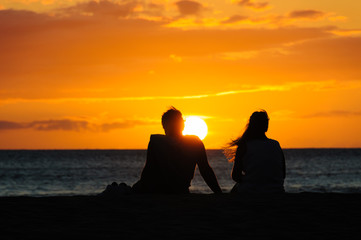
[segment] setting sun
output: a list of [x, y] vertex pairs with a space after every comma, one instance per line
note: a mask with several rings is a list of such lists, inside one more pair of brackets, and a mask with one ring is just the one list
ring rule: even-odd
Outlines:
[[198, 117], [194, 116], [189, 116], [191, 117], [187, 117], [185, 123], [185, 127], [183, 131], [183, 135], [195, 135], [199, 137], [202, 141], [205, 138], [208, 132], [208, 128], [206, 123], [205, 122], [205, 121]]

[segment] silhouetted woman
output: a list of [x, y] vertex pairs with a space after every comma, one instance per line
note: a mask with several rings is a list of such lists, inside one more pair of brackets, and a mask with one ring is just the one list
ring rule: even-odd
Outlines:
[[285, 166], [285, 161], [282, 149], [277, 141], [268, 138], [265, 134], [267, 132], [268, 128], [269, 119], [266, 111], [262, 110], [253, 113], [250, 118], [243, 135], [237, 139], [231, 142], [230, 146], [235, 146], [237, 148], [234, 158], [234, 163], [232, 171], [232, 179], [237, 182], [231, 192], [234, 193], [279, 193], [284, 192]]

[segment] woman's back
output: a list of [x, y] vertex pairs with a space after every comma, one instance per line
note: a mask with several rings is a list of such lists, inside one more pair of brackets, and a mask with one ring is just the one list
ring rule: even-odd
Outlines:
[[283, 152], [278, 142], [274, 140], [265, 138], [267, 139], [257, 139], [246, 141], [246, 154], [241, 158], [244, 174], [238, 190], [242, 192], [266, 193], [275, 192], [284, 192], [283, 186], [285, 174], [285, 166]]
[[284, 192], [285, 165], [285, 161], [282, 149], [277, 141], [267, 138], [266, 134], [269, 124], [269, 119], [266, 111], [263, 110], [254, 112], [251, 116], [244, 132], [242, 136], [232, 142], [229, 146], [237, 146], [237, 150], [234, 159], [234, 163], [232, 173], [232, 177], [237, 183], [231, 192], [269, 193], [275, 193]]

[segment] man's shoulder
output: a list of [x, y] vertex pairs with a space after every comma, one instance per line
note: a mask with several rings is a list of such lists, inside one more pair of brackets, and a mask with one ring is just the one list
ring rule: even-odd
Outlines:
[[188, 135], [182, 136], [182, 138], [175, 141], [175, 140], [165, 135], [161, 134], [152, 134], [150, 137], [150, 142], [152, 142], [154, 144], [177, 144], [175, 145], [180, 144], [186, 146], [191, 146], [198, 147], [203, 146], [203, 142], [197, 136], [193, 135]]
[[166, 135], [158, 134], [152, 134], [150, 137], [149, 143], [153, 144], [152, 145], [156, 144], [157, 145], [161, 144], [161, 145], [168, 141], [167, 138], [167, 136]]
[[194, 143], [198, 142], [196, 143], [202, 143], [202, 142], [198, 136], [194, 135], [187, 135], [183, 136], [183, 138], [185, 141], [196, 142]]
[[192, 135], [185, 135], [183, 139], [184, 139], [184, 141], [185, 145], [195, 150], [196, 149], [202, 149], [204, 148], [204, 144], [203, 143], [198, 136]]
[[[195, 135], [184, 135], [182, 138], [186, 141], [203, 142]], [[165, 139], [170, 138], [163, 134], [151, 134], [150, 138], [151, 140], [155, 139], [153, 140], [160, 139]]]
[[154, 139], [162, 139], [166, 138], [166, 135], [162, 134], [151, 134], [150, 138], [151, 140]]

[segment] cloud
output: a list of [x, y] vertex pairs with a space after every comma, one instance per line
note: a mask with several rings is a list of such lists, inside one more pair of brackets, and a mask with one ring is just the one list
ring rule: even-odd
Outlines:
[[[175, 84], [183, 85], [179, 95], [189, 95], [184, 86], [192, 83], [193, 74], [212, 72], [216, 73], [209, 78], [239, 73], [254, 77], [259, 83], [265, 79], [267, 74], [272, 76], [276, 73], [283, 78], [280, 82], [287, 78], [310, 79], [311, 74], [315, 74], [319, 80], [346, 78], [359, 79], [360, 45], [361, 38], [336, 38], [331, 31], [337, 29], [329, 27], [307, 28], [298, 27], [246, 29], [226, 27], [208, 27], [186, 30], [168, 27], [169, 19], [155, 20], [138, 19], [133, 13], [125, 12], [126, 17], [103, 18], [94, 16], [83, 16], [79, 12], [67, 16], [53, 15], [28, 11], [4, 10], [0, 13], [0, 85], [3, 92], [0, 98], [18, 101], [25, 99], [68, 99], [77, 101], [106, 98], [122, 96], [122, 100], [143, 99], [158, 99], [153, 97], [162, 96], [162, 89], [170, 90], [172, 86], [164, 86], [161, 81], [155, 80], [155, 76], [163, 76], [159, 79], [175, 79]], [[64, 89], [79, 88], [110, 88], [113, 89], [102, 93], [81, 92], [77, 93], [64, 92]], [[216, 86], [207, 84], [207, 78], [197, 77], [197, 84], [204, 83], [204, 93], [215, 90]], [[289, 50], [290, 54], [286, 57], [277, 51], [269, 52], [269, 49]], [[230, 64], [225, 58], [243, 62], [241, 64]], [[242, 19], [242, 15], [228, 19], [229, 22]], [[182, 60], [178, 57], [183, 59], [182, 64], [174, 64], [171, 60]], [[130, 91], [139, 92], [140, 97], [132, 95]], [[148, 74], [151, 69], [156, 75]], [[173, 78], [175, 72], [180, 76]], [[121, 89], [128, 89], [126, 93]]]
[[272, 14], [261, 16], [255, 16], [251, 17], [239, 15], [234, 15], [225, 20], [221, 21], [220, 20], [220, 24], [229, 24], [241, 22], [238, 26], [251, 25], [257, 25], [267, 27], [274, 27], [278, 28], [288, 26], [294, 27], [295, 22], [302, 22], [305, 20], [310, 20], [314, 21], [318, 20], [341, 21], [345, 19], [341, 16], [338, 16], [331, 12], [324, 12], [316, 10], [297, 10], [288, 13], [282, 14]]
[[24, 126], [27, 128], [32, 128], [36, 130], [43, 131], [61, 130], [68, 131], [78, 131], [87, 129], [89, 124], [87, 121], [71, 120], [67, 119], [63, 119], [61, 120], [56, 120], [38, 121], [34, 121], [29, 123], [25, 123]]
[[270, 48], [262, 50], [256, 51], [252, 51], [232, 52], [226, 52], [221, 54], [221, 58], [225, 60], [232, 60], [249, 59], [256, 58], [263, 54], [264, 55], [266, 54], [274, 56], [279, 55], [287, 55], [291, 54], [290, 51], [288, 51], [286, 47], [281, 47], [279, 48]]
[[[100, 62], [104, 62], [104, 55], [109, 53], [119, 57], [146, 55], [150, 53], [161, 55], [165, 52], [172, 51], [166, 55], [173, 54], [179, 55], [179, 52], [202, 54], [223, 51], [230, 51], [248, 46], [257, 48], [261, 45], [269, 45], [280, 44], [291, 41], [316, 38], [330, 35], [325, 28], [269, 29], [205, 29], [186, 31], [178, 29], [163, 27], [170, 22], [164, 21], [157, 22], [140, 19], [116, 19], [109, 21], [100, 19], [95, 21], [92, 17], [59, 17], [25, 11], [4, 10], [0, 12], [0, 32], [2, 36], [0, 40], [0, 47], [8, 45], [14, 58], [19, 50], [25, 50], [33, 57], [32, 62], [38, 55], [59, 54], [53, 60], [57, 60], [68, 52], [75, 52], [76, 58], [80, 58], [86, 53], [91, 54], [96, 51], [97, 55], [94, 59], [102, 58]], [[245, 19], [246, 17], [237, 15], [229, 18], [228, 23]], [[27, 35], [26, 45], [21, 39]], [[192, 48], [186, 45], [184, 41], [192, 44]], [[45, 44], [40, 43], [43, 38], [47, 40]], [[268, 39], [268, 41], [259, 41], [259, 39]], [[2, 54], [8, 51], [3, 48]], [[73, 61], [68, 56], [67, 61]], [[87, 55], [85, 60], [90, 61]], [[20, 49], [16, 47], [22, 47], [27, 49]]]
[[288, 121], [292, 120], [295, 113], [296, 112], [287, 109], [283, 109], [283, 110], [274, 111], [269, 113], [269, 115], [273, 122], [274, 121]]
[[[152, 96], [132, 97], [102, 98], [68, 98], [46, 99], [26, 99], [22, 98], [12, 99], [0, 100], [0, 103], [7, 104], [21, 102], [43, 102], [50, 103], [73, 102], [82, 102], [86, 103], [99, 102], [106, 102], [129, 101], [139, 101], [162, 100], [186, 100], [206, 98], [213, 97], [219, 97], [238, 94], [247, 93], [261, 92], [270, 91], [285, 91], [289, 90], [294, 87], [298, 87], [302, 85], [302, 83], [287, 83], [289, 84], [277, 85], [242, 85], [239, 89], [220, 92], [200, 94], [196, 95], [172, 96]], [[305, 85], [310, 84], [306, 82]]]
[[[74, 82], [74, 78], [79, 79], [84, 77], [79, 75], [84, 71], [83, 67], [93, 74], [99, 68], [95, 66], [110, 64], [117, 66], [119, 71], [125, 68], [129, 71], [134, 68], [139, 73], [139, 61], [134, 60], [140, 57], [145, 61], [149, 58], [167, 57], [171, 54], [185, 56], [205, 55], [223, 52], [233, 52], [245, 50], [252, 50], [292, 42], [299, 40], [311, 39], [333, 35], [323, 28], [308, 29], [304, 28], [272, 29], [200, 29], [185, 31], [179, 29], [163, 27], [170, 21], [155, 21], [132, 18], [102, 18], [96, 19], [96, 14], [104, 14], [110, 11], [112, 16], [125, 15], [130, 14], [130, 10], [125, 10], [115, 4], [115, 10], [96, 10], [84, 3], [76, 8], [94, 12], [95, 16], [53, 16], [26, 11], [4, 10], [0, 12], [0, 51], [2, 56], [0, 60], [0, 71], [2, 79], [9, 78], [8, 82], [15, 81], [26, 81], [32, 82], [42, 78], [60, 79], [64, 82]], [[44, 81], [43, 85], [48, 84], [52, 81]], [[236, 17], [229, 21], [237, 20]], [[98, 5], [103, 6], [99, 3], [93, 3]], [[19, 77], [16, 80], [12, 77]]]
[[234, 23], [242, 21], [249, 19], [249, 17], [240, 15], [234, 15], [225, 20], [220, 23], [225, 24], [227, 24]]
[[341, 36], [360, 36], [361, 34], [361, 29], [333, 29], [335, 30], [330, 30], [330, 32], [336, 35]]
[[332, 22], [345, 22], [349, 19], [345, 16], [332, 14], [329, 15], [332, 15], [328, 17], [328, 20]]
[[21, 122], [0, 121], [0, 130], [5, 130], [26, 129], [32, 129], [41, 131], [60, 130], [71, 131], [69, 130], [75, 131], [79, 131], [87, 128], [88, 126], [88, 122], [86, 121], [72, 120], [67, 119], [63, 119], [61, 120], [47, 120], [43, 121]]
[[74, 6], [66, 8], [61, 9], [61, 12], [68, 14], [75, 15], [79, 14], [84, 15], [107, 17], [124, 17], [128, 16], [133, 13], [138, 5], [137, 1], [127, 1], [117, 2], [106, 0], [101, 0], [99, 1], [91, 1], [87, 2], [79, 3]]
[[177, 7], [179, 12], [182, 16], [193, 15], [197, 15], [201, 13], [204, 9], [203, 5], [195, 1], [186, 0], [182, 0], [175, 3]]
[[182, 63], [182, 57], [172, 54], [169, 56], [173, 61], [180, 63], [181, 61]]
[[[243, 85], [233, 90], [193, 95], [167, 96], [151, 96], [117, 97], [109, 98], [111, 97], [95, 98], [83, 98], [79, 97], [75, 98], [40, 98], [34, 99], [18, 98], [0, 99], [0, 104], [29, 103], [43, 103], [52, 104], [68, 102], [86, 103], [105, 102], [143, 101], [162, 100], [188, 100], [227, 96], [247, 93], [266, 92], [273, 92], [288, 91], [299, 88], [305, 88], [311, 91], [328, 91], [356, 89], [361, 89], [361, 81], [339, 81], [331, 80], [329, 81], [314, 81], [292, 82], [288, 82], [283, 84], [263, 85]], [[23, 125], [10, 125], [14, 123], [8, 123], [10, 128], [11, 126], [15, 128]], [[120, 123], [125, 125], [130, 124], [130, 122], [121, 121]], [[41, 122], [35, 122], [33, 126], [37, 124], [41, 126]], [[7, 122], [3, 122], [4, 126]], [[55, 125], [58, 122], [54, 122]]]
[[116, 129], [130, 128], [138, 126], [147, 125], [153, 125], [161, 123], [159, 121], [147, 120], [126, 120], [121, 122], [117, 122], [105, 123], [100, 125], [101, 131], [107, 132], [108, 131]]
[[0, 130], [12, 130], [27, 129], [31, 129], [39, 131], [60, 131], [58, 130], [67, 131], [81, 131], [85, 130], [92, 131], [100, 131], [105, 132], [110, 131], [115, 129], [119, 129], [130, 128], [141, 125], [149, 125], [158, 124], [158, 121], [146, 120], [128, 120], [116, 121], [108, 123], [96, 123], [85, 120], [61, 119], [59, 120], [47, 120], [27, 122], [20, 122], [6, 121], [0, 120]]
[[293, 11], [288, 14], [288, 17], [292, 19], [318, 19], [323, 17], [327, 14], [321, 11], [315, 10], [296, 10], [298, 11]]
[[[3, 9], [5, 10], [0, 10], [0, 24], [1, 30], [5, 30], [7, 27], [9, 31], [8, 33], [13, 33], [12, 28], [15, 27], [21, 28], [19, 29], [23, 31], [29, 26], [33, 26], [33, 28], [29, 30], [34, 30], [35, 25], [39, 25], [40, 24], [44, 21], [50, 20], [52, 18], [51, 17], [45, 14], [32, 12], [32, 11], [23, 10]], [[24, 19], [26, 20], [28, 21], [24, 21]]]
[[301, 116], [301, 117], [306, 118], [311, 118], [336, 117], [360, 117], [361, 115], [361, 111], [356, 111], [338, 110], [332, 110], [334, 111], [318, 112], [306, 115]]
[[267, 8], [269, 5], [269, 3], [267, 2], [255, 2], [252, 0], [242, 0], [236, 3], [239, 4], [237, 5], [244, 7], [246, 7], [258, 10]]
[[0, 119], [0, 130], [10, 130], [21, 129], [26, 128], [24, 124], [16, 122], [6, 121], [1, 121]]

